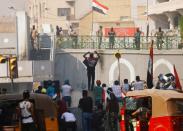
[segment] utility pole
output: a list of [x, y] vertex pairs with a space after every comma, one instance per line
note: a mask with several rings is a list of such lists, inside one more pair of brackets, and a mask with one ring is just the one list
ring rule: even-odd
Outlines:
[[120, 73], [121, 75], [120, 71], [121, 73], [120, 68], [120, 62], [121, 54], [119, 53], [119, 49], [117, 53], [115, 53], [115, 57], [117, 58], [118, 62], [118, 80], [120, 84], [120, 80], [121, 78], [120, 75], [121, 77]]
[[146, 19], [147, 26], [146, 29], [146, 40], [148, 45], [149, 30], [149, 20], [148, 16], [149, 12], [149, 0], [147, 0], [146, 5], [147, 3], [146, 7], [147, 5], [146, 16], [147, 14]]

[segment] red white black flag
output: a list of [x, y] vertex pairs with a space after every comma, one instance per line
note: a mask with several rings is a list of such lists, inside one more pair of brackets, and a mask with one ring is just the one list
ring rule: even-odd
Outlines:
[[150, 48], [149, 60], [148, 63], [147, 77], [147, 86], [150, 90], [153, 86], [153, 40]]
[[175, 79], [176, 89], [182, 91], [182, 87], [180, 83], [179, 77], [175, 67], [175, 64], [174, 66], [174, 73]]
[[107, 14], [108, 8], [108, 7], [100, 3], [96, 0], [93, 0], [92, 2], [92, 6], [93, 10], [97, 11], [99, 13], [103, 14]]

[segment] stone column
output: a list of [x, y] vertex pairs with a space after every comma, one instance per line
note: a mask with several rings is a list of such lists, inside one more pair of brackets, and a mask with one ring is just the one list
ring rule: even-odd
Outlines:
[[178, 12], [167, 12], [165, 13], [168, 18], [168, 20], [170, 23], [169, 22], [170, 26], [170, 29], [174, 29], [175, 25], [174, 24], [174, 19], [178, 14]]
[[27, 20], [27, 16], [25, 11], [18, 11], [16, 12], [17, 26], [17, 55], [19, 60], [23, 60], [28, 59], [28, 52], [29, 44], [28, 44], [29, 42], [28, 41], [29, 37], [28, 32], [29, 34], [28, 29]]

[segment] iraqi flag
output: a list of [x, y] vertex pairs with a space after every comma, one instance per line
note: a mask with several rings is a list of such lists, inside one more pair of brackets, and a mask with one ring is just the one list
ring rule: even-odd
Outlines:
[[180, 83], [179, 77], [175, 67], [175, 64], [174, 66], [174, 73], [175, 79], [176, 89], [182, 91], [182, 87]]
[[153, 86], [153, 40], [150, 48], [149, 60], [148, 63], [147, 77], [147, 86], [150, 90]]
[[92, 9], [97, 12], [103, 14], [107, 14], [108, 8], [107, 6], [103, 5], [97, 1], [96, 0], [92, 0]]

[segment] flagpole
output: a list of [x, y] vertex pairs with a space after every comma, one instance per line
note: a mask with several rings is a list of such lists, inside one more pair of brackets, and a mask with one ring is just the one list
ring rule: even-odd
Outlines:
[[154, 42], [152, 39], [152, 41], [149, 53], [148, 69], [147, 70], [147, 86], [149, 89], [153, 88], [153, 46]]
[[93, 12], [93, 8], [92, 10], [92, 33], [91, 33], [93, 36], [93, 19], [94, 15]]
[[147, 24], [146, 22], [147, 25], [146, 26], [146, 41], [148, 46], [148, 42], [149, 32], [149, 17], [148, 19], [149, 11], [149, 0], [147, 0], [146, 5], [147, 3], [146, 7], [147, 5], [146, 9], [147, 7], [146, 16], [147, 14], [146, 19]]
[[94, 36], [93, 29], [93, 23], [94, 15], [93, 11], [94, 12], [92, 7], [92, 30], [91, 34], [92, 40], [92, 42], [93, 40], [92, 45], [94, 49], [94, 41], [93, 36], [94, 38], [93, 34]]
[[175, 79], [175, 83], [176, 89], [181, 92], [182, 92], [182, 88], [179, 78], [179, 76], [175, 67], [175, 65], [173, 65], [174, 75]]

